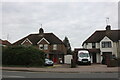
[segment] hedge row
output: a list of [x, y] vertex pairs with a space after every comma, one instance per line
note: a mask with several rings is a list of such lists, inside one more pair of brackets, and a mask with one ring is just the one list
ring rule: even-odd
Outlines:
[[45, 55], [44, 57], [44, 52], [42, 52], [38, 49], [31, 46], [30, 47], [20, 46], [13, 46], [9, 47], [3, 48], [2, 57], [2, 64], [5, 65], [19, 65], [34, 66], [43, 66], [44, 65], [44, 61]]

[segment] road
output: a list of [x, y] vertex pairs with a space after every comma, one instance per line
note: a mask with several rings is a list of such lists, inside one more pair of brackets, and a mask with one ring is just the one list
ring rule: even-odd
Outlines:
[[2, 77], [5, 78], [118, 78], [118, 73], [60, 73], [46, 72], [29, 72], [15, 71], [6, 71], [4, 70], [2, 74]]

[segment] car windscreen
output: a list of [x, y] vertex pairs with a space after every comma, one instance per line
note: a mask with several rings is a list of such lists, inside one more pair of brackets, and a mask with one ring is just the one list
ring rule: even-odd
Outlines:
[[44, 60], [47, 61], [51, 61], [53, 60], [47, 59]]
[[45, 61], [49, 61], [49, 59], [45, 59]]
[[81, 53], [80, 52], [79, 57], [89, 57], [89, 54], [87, 53]]

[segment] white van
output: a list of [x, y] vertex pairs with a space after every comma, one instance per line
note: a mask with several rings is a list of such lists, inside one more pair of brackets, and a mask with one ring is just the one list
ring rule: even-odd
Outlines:
[[77, 57], [78, 55], [78, 61], [77, 59], [78, 64], [87, 64], [91, 65], [91, 60], [89, 52], [86, 50], [79, 50], [78, 53]]

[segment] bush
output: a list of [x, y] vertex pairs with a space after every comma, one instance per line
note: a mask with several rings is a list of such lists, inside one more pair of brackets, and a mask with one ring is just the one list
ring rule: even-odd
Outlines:
[[21, 46], [12, 46], [4, 48], [3, 49], [2, 60], [2, 64], [5, 65], [19, 65], [34, 66], [43, 66], [44, 64], [44, 58], [45, 60], [44, 52], [42, 52], [38, 49], [34, 47], [30, 46], [29, 47]]

